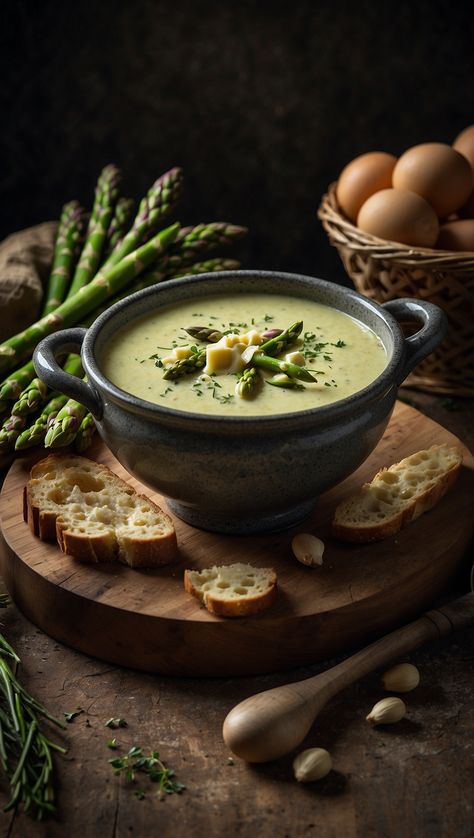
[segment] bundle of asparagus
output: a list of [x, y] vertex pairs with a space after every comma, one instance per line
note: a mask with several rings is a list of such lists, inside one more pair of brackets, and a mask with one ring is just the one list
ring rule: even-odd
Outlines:
[[[0, 431], [0, 453], [18, 451], [43, 443], [47, 447], [55, 448], [73, 444], [79, 452], [85, 451], [95, 432], [94, 420], [85, 408], [77, 402], [51, 390], [36, 377], [31, 356], [39, 340], [57, 330], [74, 325], [90, 325], [96, 317], [110, 305], [136, 291], [174, 277], [239, 268], [239, 261], [217, 257], [207, 258], [217, 248], [231, 244], [246, 233], [246, 228], [222, 222], [215, 222], [182, 228], [176, 223], [164, 228], [163, 223], [174, 210], [181, 196], [183, 179], [181, 169], [173, 168], [157, 179], [140, 203], [136, 216], [131, 223], [133, 200], [120, 196], [121, 173], [116, 166], [107, 165], [98, 178], [93, 205], [86, 229], [86, 213], [77, 201], [68, 202], [63, 208], [59, 222], [51, 271], [45, 294], [41, 319], [0, 345], [0, 376], [7, 375], [0, 383], [0, 414], [5, 414]], [[79, 356], [71, 355], [64, 359], [64, 369], [74, 375], [83, 376]]]

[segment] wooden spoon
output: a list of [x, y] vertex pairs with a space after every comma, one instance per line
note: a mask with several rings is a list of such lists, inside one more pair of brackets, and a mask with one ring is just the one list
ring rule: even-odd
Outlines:
[[383, 665], [418, 648], [423, 644], [474, 624], [474, 593], [470, 593], [436, 610], [429, 611], [413, 622], [387, 635], [330, 669], [311, 678], [262, 692], [246, 699], [231, 710], [224, 721], [223, 730], [224, 741], [233, 753], [248, 762], [265, 762], [279, 758], [298, 746], [311, 728], [317, 715], [332, 697], [347, 686]]

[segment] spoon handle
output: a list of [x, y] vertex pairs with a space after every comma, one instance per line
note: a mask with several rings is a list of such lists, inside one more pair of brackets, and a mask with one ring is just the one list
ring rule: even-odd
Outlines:
[[329, 699], [345, 687], [390, 661], [416, 649], [425, 643], [474, 624], [474, 593], [470, 593], [438, 609], [429, 611], [413, 622], [386, 635], [330, 669], [310, 678], [262, 692], [248, 698], [232, 709], [224, 721], [223, 734], [226, 744], [236, 755], [249, 762], [265, 762], [282, 756], [297, 747], [309, 731], [317, 715]]

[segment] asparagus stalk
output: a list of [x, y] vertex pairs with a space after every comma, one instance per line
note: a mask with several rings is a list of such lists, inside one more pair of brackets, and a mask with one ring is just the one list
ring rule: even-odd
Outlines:
[[10, 415], [4, 422], [0, 431], [0, 452], [3, 453], [10, 451], [15, 447], [16, 440], [27, 424], [27, 418], [22, 416], [16, 416]]
[[99, 266], [109, 226], [118, 197], [118, 187], [120, 179], [120, 171], [115, 165], [108, 165], [102, 170], [96, 186], [94, 203], [86, 235], [85, 243], [69, 289], [68, 298], [74, 297], [77, 292], [89, 283], [96, 273]]
[[[24, 389], [16, 403], [14, 404], [11, 413], [17, 415], [26, 415], [35, 412], [46, 400], [51, 392], [47, 385], [38, 378], [34, 378], [32, 382]], [[80, 357], [76, 354], [71, 354], [67, 358], [64, 364], [64, 371], [72, 375], [82, 375], [82, 366]]]
[[15, 450], [23, 450], [38, 445], [43, 442], [49, 425], [54, 421], [58, 412], [68, 402], [68, 396], [58, 393], [53, 395], [33, 424], [20, 433], [15, 442]]
[[206, 350], [205, 348], [192, 353], [189, 357], [178, 360], [164, 370], [163, 379], [172, 380], [184, 376], [204, 367], [206, 362]]
[[123, 197], [118, 199], [115, 209], [115, 212], [108, 227], [105, 246], [105, 258], [107, 259], [110, 255], [121, 243], [125, 234], [125, 231], [131, 216], [134, 202], [133, 199]]
[[167, 259], [165, 255], [162, 260], [159, 260], [155, 266], [142, 274], [121, 293], [115, 296], [104, 305], [95, 310], [93, 314], [83, 322], [83, 325], [89, 327], [97, 317], [109, 308], [113, 304], [129, 296], [130, 294], [172, 278], [177, 278], [180, 276], [195, 275], [210, 272], [215, 272], [223, 270], [234, 270], [240, 268], [240, 262], [229, 259], [215, 258], [192, 264], [187, 269], [183, 269], [182, 273], [166, 272], [165, 268]]
[[195, 339], [210, 343], [216, 343], [224, 336], [219, 330], [199, 325], [186, 327], [184, 329], [185, 332]]
[[179, 227], [177, 223], [159, 233], [148, 242], [127, 256], [115, 266], [107, 270], [101, 270], [91, 282], [72, 297], [68, 297], [55, 311], [6, 341], [0, 345], [0, 374], [9, 370], [25, 356], [32, 352], [39, 340], [60, 329], [80, 323], [100, 305], [120, 291], [124, 286], [143, 271], [145, 267], [162, 255], [165, 250], [175, 238]]
[[85, 215], [83, 209], [77, 201], [71, 201], [64, 206], [60, 217], [56, 240], [52, 266], [43, 304], [42, 316], [49, 314], [63, 301], [72, 275], [74, 262], [83, 239]]
[[316, 383], [316, 379], [303, 367], [301, 367], [296, 364], [274, 358], [259, 351], [252, 356], [252, 364], [266, 370], [277, 373], [284, 373], [292, 378], [298, 379], [303, 381]]
[[192, 264], [204, 253], [208, 253], [220, 246], [226, 246], [243, 237], [247, 232], [247, 228], [223, 222], [212, 222], [189, 227], [181, 228], [172, 247], [170, 248], [168, 261], [169, 271], [181, 270], [183, 265]]
[[301, 333], [303, 326], [303, 321], [298, 321], [280, 334], [272, 337], [260, 345], [259, 349], [265, 354], [273, 357], [278, 355], [293, 344], [297, 339]]
[[39, 407], [46, 399], [49, 389], [45, 383], [36, 377], [32, 381], [22, 392], [19, 398], [12, 407], [12, 414], [17, 415], [27, 415], [36, 411]]
[[232, 259], [225, 259], [218, 257], [190, 264], [188, 267], [184, 266], [181, 270], [173, 269], [169, 275], [168, 273], [166, 278], [176, 278], [189, 275], [195, 275], [203, 273], [222, 271], [238, 270], [241, 264], [239, 261]]
[[88, 412], [85, 415], [78, 429], [74, 442], [75, 448], [78, 453], [81, 453], [87, 449], [91, 443], [94, 434], [96, 430], [96, 426], [92, 414]]
[[250, 398], [255, 395], [261, 383], [261, 377], [259, 371], [254, 367], [247, 367], [242, 373], [237, 382], [235, 389], [236, 395], [242, 398]]
[[120, 243], [108, 257], [101, 270], [107, 269], [117, 264], [140, 245], [148, 240], [156, 230], [159, 223], [173, 211], [180, 197], [182, 189], [182, 170], [176, 166], [157, 179], [139, 205], [139, 210], [131, 228]]
[[291, 378], [285, 373], [281, 373], [274, 375], [271, 379], [266, 379], [266, 383], [280, 388], [289, 389], [304, 389], [304, 386], [298, 383], [295, 379]]
[[8, 401], [17, 399], [25, 387], [32, 381], [35, 376], [35, 368], [31, 360], [9, 375], [0, 386], [0, 404]]
[[74, 399], [69, 399], [64, 406], [60, 409], [52, 423], [48, 427], [44, 441], [44, 445], [48, 448], [56, 448], [68, 445], [74, 440], [82, 421], [87, 413], [87, 408], [82, 405]]

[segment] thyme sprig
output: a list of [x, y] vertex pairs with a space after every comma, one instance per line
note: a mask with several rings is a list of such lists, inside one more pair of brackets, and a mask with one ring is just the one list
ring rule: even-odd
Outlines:
[[114, 771], [114, 774], [118, 776], [124, 776], [128, 781], [135, 782], [137, 774], [142, 773], [148, 776], [151, 782], [158, 783], [158, 794], [180, 794], [186, 788], [184, 784], [174, 780], [175, 773], [173, 769], [166, 766], [159, 757], [158, 751], [151, 751], [149, 756], [145, 756], [141, 747], [136, 746], [132, 746], [125, 755], [112, 758], [108, 760]]

